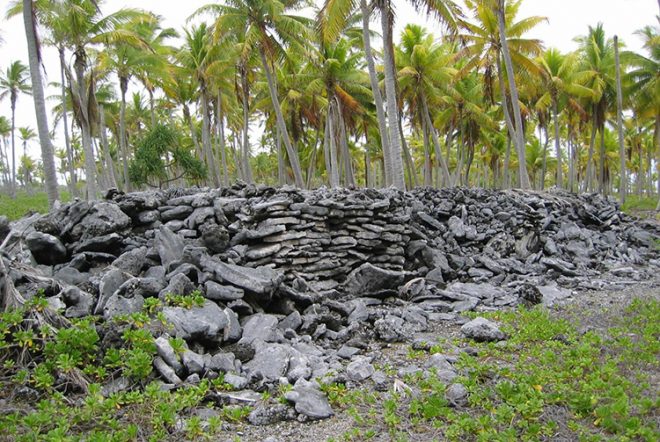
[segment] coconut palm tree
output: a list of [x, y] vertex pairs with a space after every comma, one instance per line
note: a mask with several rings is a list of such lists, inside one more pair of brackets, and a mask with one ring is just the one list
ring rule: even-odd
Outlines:
[[485, 92], [494, 103], [495, 80], [498, 82], [501, 96], [501, 103], [506, 125], [517, 152], [522, 161], [518, 161], [519, 185], [524, 188], [530, 187], [526, 169], [524, 129], [515, 77], [516, 72], [539, 73], [538, 67], [532, 59], [541, 52], [542, 46], [540, 40], [523, 38], [523, 35], [543, 21], [544, 17], [533, 16], [517, 20], [517, 16], [522, 0], [467, 0], [466, 5], [473, 11], [475, 23], [465, 21], [461, 24], [466, 30], [459, 38], [467, 43], [461, 54], [468, 55], [469, 59], [463, 70], [469, 71], [478, 66], [484, 72]]
[[99, 8], [100, 0], [67, 0], [62, 8], [55, 9], [56, 15], [50, 17], [51, 22], [56, 22], [59, 29], [63, 31], [59, 38], [64, 42], [64, 46], [73, 52], [73, 73], [66, 65], [65, 72], [71, 87], [72, 96], [76, 110], [75, 114], [82, 133], [82, 142], [85, 155], [85, 169], [87, 189], [87, 198], [92, 200], [97, 198], [96, 167], [95, 158], [92, 143], [92, 130], [96, 109], [94, 93], [94, 75], [89, 75], [89, 49], [93, 46], [100, 44], [111, 45], [120, 42], [130, 43], [138, 46], [143, 44], [143, 40], [135, 32], [121, 26], [143, 15], [141, 11], [130, 9], [122, 9], [114, 13], [104, 16]]
[[9, 143], [8, 139], [11, 134], [11, 124], [8, 118], [0, 115], [0, 143], [2, 144], [0, 147], [0, 168], [2, 172], [3, 183], [8, 189], [11, 184], [11, 167], [9, 163], [8, 155]]
[[607, 38], [601, 22], [594, 27], [589, 26], [588, 35], [576, 38], [580, 46], [580, 52], [581, 62], [577, 81], [592, 90], [591, 104], [592, 130], [588, 158], [585, 188], [592, 188], [593, 174], [593, 162], [596, 134], [600, 132], [600, 144], [598, 184], [600, 193], [605, 191], [605, 124], [608, 110], [614, 102], [616, 86], [615, 75], [615, 64], [613, 40]]
[[0, 74], [0, 100], [9, 97], [11, 113], [11, 131], [12, 153], [11, 176], [11, 187], [10, 191], [12, 198], [15, 198], [16, 186], [16, 173], [15, 118], [16, 103], [20, 93], [31, 94], [31, 87], [28, 81], [28, 76], [29, 72], [28, 67], [19, 61], [13, 61], [7, 69], [5, 74]]
[[[628, 92], [634, 97], [633, 101], [636, 114], [643, 118], [648, 118], [654, 121], [654, 130], [655, 161], [658, 175], [657, 190], [660, 195], [660, 31], [658, 27], [646, 26], [635, 33], [644, 40], [644, 47], [648, 53], [646, 56], [629, 52], [624, 54], [632, 68], [626, 76], [630, 85]], [[660, 211], [660, 200], [658, 207]]]
[[237, 36], [244, 35], [243, 51], [250, 51], [255, 50], [259, 55], [262, 69], [267, 81], [269, 93], [282, 139], [285, 145], [294, 176], [296, 187], [304, 188], [304, 183], [298, 155], [293, 146], [281, 109], [277, 91], [277, 86], [272, 66], [275, 62], [280, 61], [286, 57], [285, 43], [295, 50], [302, 50], [302, 45], [309, 33], [310, 21], [303, 17], [287, 14], [286, 10], [297, 6], [298, 0], [228, 0], [226, 5], [210, 4], [199, 9], [197, 13], [211, 12], [217, 14], [214, 31], [216, 38], [220, 40], [229, 35]]
[[[129, 155], [127, 147], [128, 142], [126, 132], [126, 95], [131, 77], [136, 76], [147, 78], [148, 71], [153, 79], [166, 70], [166, 58], [161, 54], [156, 52], [154, 46], [161, 43], [166, 38], [177, 36], [176, 32], [170, 28], [164, 30], [159, 27], [160, 18], [153, 14], [144, 13], [131, 19], [120, 29], [125, 29], [140, 37], [142, 44], [138, 45], [134, 44], [133, 40], [119, 39], [113, 40], [107, 49], [99, 54], [99, 62], [102, 75], [108, 72], [115, 73], [119, 81], [121, 97], [119, 128], [119, 147], [121, 151], [124, 181], [124, 188], [130, 191], [130, 182], [128, 174], [128, 159]], [[152, 125], [156, 124], [153, 109], [153, 87], [147, 87], [150, 97], [152, 121]]]
[[[36, 137], [37, 135], [32, 128], [28, 127], [19, 127], [19, 137], [23, 145], [23, 157], [27, 158], [27, 143]], [[27, 186], [29, 176], [25, 175], [24, 178], [24, 186]], [[27, 169], [24, 169], [24, 172], [27, 173]]]
[[569, 95], [578, 98], [586, 98], [591, 97], [593, 91], [575, 82], [575, 68], [578, 61], [575, 53], [565, 55], [556, 49], [550, 48], [543, 53], [542, 57], [538, 58], [537, 63], [541, 68], [542, 88], [545, 92], [541, 95], [536, 104], [537, 108], [545, 109], [550, 107], [552, 114], [554, 129], [555, 153], [557, 164], [556, 184], [559, 188], [563, 188], [563, 183], [560, 142], [559, 108], [561, 103], [565, 103]]
[[449, 45], [440, 45], [435, 43], [433, 35], [427, 33], [425, 29], [417, 25], [407, 25], [402, 33], [400, 45], [397, 49], [396, 56], [398, 72], [398, 80], [401, 92], [401, 96], [407, 98], [409, 111], [417, 122], [425, 135], [425, 169], [424, 174], [426, 187], [431, 185], [430, 154], [428, 139], [429, 133], [433, 143], [438, 170], [445, 185], [450, 185], [450, 177], [448, 167], [442, 153], [438, 136], [429, 107], [438, 104], [442, 99], [443, 91], [448, 91], [457, 71], [451, 64], [452, 55], [450, 52], [453, 48]]
[[[375, 0], [371, 8], [379, 11], [381, 19], [381, 26], [383, 41], [384, 78], [387, 112], [387, 117], [389, 141], [388, 152], [384, 149], [384, 153], [390, 153], [391, 180], [393, 185], [401, 189], [405, 189], [399, 115], [398, 114], [398, 102], [396, 88], [396, 79], [393, 38], [394, 17], [393, 6], [390, 0]], [[443, 26], [452, 33], [456, 31], [462, 15], [460, 7], [452, 0], [425, 0], [410, 2], [417, 10], [422, 10], [438, 19]], [[357, 0], [327, 0], [324, 6], [326, 17], [320, 22], [328, 38], [335, 38], [343, 27], [348, 17], [354, 10], [357, 5]], [[368, 34], [367, 26], [368, 22], [363, 23], [364, 35]], [[367, 9], [363, 3], [361, 7], [364, 17]], [[369, 40], [365, 36], [365, 43]], [[377, 96], [375, 90], [373, 95]], [[376, 89], [372, 83], [372, 88]]]

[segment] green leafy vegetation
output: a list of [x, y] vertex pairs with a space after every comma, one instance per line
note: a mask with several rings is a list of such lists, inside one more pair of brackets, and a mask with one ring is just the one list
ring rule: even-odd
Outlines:
[[[354, 428], [342, 436], [341, 440], [364, 440], [382, 431], [387, 431], [393, 440], [408, 440], [411, 433], [428, 440], [527, 441], [550, 440], [561, 432], [572, 440], [590, 441], [611, 440], [627, 441], [632, 440], [655, 441], [660, 437], [656, 419], [660, 399], [651, 380], [657, 374], [660, 363], [660, 303], [656, 300], [635, 300], [615, 323], [605, 329], [580, 332], [577, 323], [555, 318], [549, 311], [539, 308], [489, 314], [503, 323], [510, 338], [503, 344], [473, 344], [478, 351], [476, 358], [462, 352], [455, 366], [461, 375], [454, 381], [464, 384], [469, 392], [469, 401], [466, 407], [451, 407], [445, 396], [446, 385], [434, 376], [410, 375], [403, 379], [406, 387], [375, 398], [368, 392], [335, 393], [331, 400], [354, 418]], [[335, 386], [325, 386], [328, 393], [342, 391]], [[420, 352], [410, 352], [410, 356], [418, 358]]]
[[[15, 200], [3, 193], [0, 193], [0, 215], [6, 216], [11, 220], [16, 220], [27, 215], [34, 213], [48, 213], [48, 202], [46, 192], [38, 192], [30, 193], [23, 191], [18, 191]], [[61, 201], [64, 203], [70, 200], [69, 192], [63, 191], [60, 193]]]

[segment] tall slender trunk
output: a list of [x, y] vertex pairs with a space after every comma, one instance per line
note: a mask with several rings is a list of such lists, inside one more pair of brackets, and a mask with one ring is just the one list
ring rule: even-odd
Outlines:
[[399, 119], [397, 106], [396, 81], [394, 69], [394, 58], [392, 36], [392, 18], [388, 9], [381, 11], [381, 23], [383, 35], [384, 57], [384, 70], [387, 112], [388, 130], [390, 146], [392, 173], [392, 185], [401, 190], [405, 190], [405, 186], [401, 139], [398, 129]]
[[33, 99], [41, 148], [42, 159], [44, 170], [46, 188], [49, 205], [52, 208], [59, 199], [56, 171], [54, 157], [54, 150], [50, 139], [46, 108], [40, 69], [40, 60], [37, 36], [36, 35], [36, 25], [34, 21], [32, 0], [23, 0], [23, 16], [28, 48], [28, 55], [31, 78]]
[[600, 133], [600, 144], [599, 167], [599, 192], [603, 194], [607, 194], [606, 184], [605, 169], [605, 129], [603, 123], [599, 129]]
[[[547, 126], [546, 129], [546, 137], [545, 142], [543, 145], [543, 151], [542, 168], [541, 179], [539, 185], [540, 190], [544, 190], [545, 178], [547, 171], [547, 150], [549, 142], [549, 138], [547, 132]], [[542, 143], [542, 139], [543, 129], [539, 124], [539, 143]]]
[[371, 48], [369, 27], [370, 11], [366, 0], [361, 0], [362, 22], [362, 34], [370, 81], [376, 109], [380, 135], [381, 145], [385, 167], [384, 170], [386, 186], [391, 184], [392, 169], [389, 137], [387, 127], [384, 105], [378, 82], [375, 65]]
[[249, 94], [247, 72], [246, 67], [242, 65], [241, 70], [242, 97], [243, 115], [243, 140], [241, 152], [242, 152], [242, 161], [241, 161], [243, 173], [243, 178], [250, 184], [254, 183], [250, 162], [249, 128]]
[[105, 164], [109, 179], [109, 183], [111, 187], [117, 187], [117, 180], [116, 173], [111, 155], [110, 154], [109, 145], [106, 133], [105, 116], [105, 112], [103, 106], [99, 104], [99, 133], [101, 141], [101, 145]]
[[400, 138], [405, 166], [408, 172], [408, 187], [411, 188], [417, 187], [417, 176], [413, 161], [412, 156], [403, 132], [402, 124], [400, 116], [397, 125]]
[[619, 51], [618, 36], [614, 35], [615, 62], [617, 91], [617, 127], [619, 148], [620, 166], [620, 175], [619, 198], [620, 203], [623, 204], [625, 201], [627, 189], [627, 178], [624, 139], [622, 114], [623, 106], [623, 97], [621, 81], [621, 73]]
[[12, 92], [11, 101], [11, 132], [12, 154], [11, 184], [10, 195], [12, 199], [16, 198], [17, 185], [16, 176], [16, 163], [15, 140], [15, 117], [16, 97]]
[[355, 179], [352, 164], [350, 153], [348, 146], [348, 139], [346, 130], [346, 126], [342, 111], [341, 104], [335, 96], [337, 107], [338, 122], [340, 126], [340, 131], [342, 154], [344, 162], [345, 176], [345, 182], [346, 186], [355, 186]]
[[85, 167], [87, 194], [87, 200], [93, 200], [97, 199], [97, 193], [96, 166], [91, 137], [90, 116], [88, 111], [89, 97], [86, 82], [84, 76], [84, 72], [86, 65], [84, 49], [78, 48], [76, 52], [76, 58], [74, 64], [77, 80], [78, 97], [80, 108], [80, 124], [82, 135], [82, 144], [85, 157]]
[[154, 96], [153, 89], [149, 88], [148, 87], [149, 102], [150, 110], [151, 124], [151, 128], [155, 127], [156, 125], [156, 119], [154, 105]]
[[332, 123], [331, 110], [331, 106], [329, 105], [326, 117], [324, 132], [323, 150], [324, 156], [324, 162], [327, 178], [332, 187], [332, 179], [331, 175], [332, 171], [332, 166], [330, 160], [330, 150], [331, 136], [330, 127]]
[[509, 89], [511, 96], [511, 106], [513, 110], [515, 126], [515, 136], [514, 141], [518, 152], [519, 162], [520, 187], [527, 190], [530, 186], [528, 172], [526, 167], [525, 154], [525, 144], [521, 113], [517, 88], [515, 81], [512, 62], [505, 31], [506, 29], [504, 13], [504, 0], [498, 0], [497, 14], [501, 49], [509, 84]]
[[119, 129], [119, 142], [122, 158], [122, 162], [124, 183], [124, 190], [127, 192], [131, 191], [131, 184], [128, 171], [128, 153], [126, 131], [126, 94], [128, 87], [128, 78], [124, 77], [120, 77], [120, 89], [121, 95]]
[[286, 184], [286, 177], [285, 170], [284, 157], [282, 151], [281, 140], [281, 136], [279, 126], [276, 125], [275, 135], [276, 151], [278, 167], [278, 185], [282, 186]]
[[430, 143], [426, 121], [423, 116], [421, 120], [422, 131], [424, 150], [424, 186], [428, 187], [432, 186], [432, 169], [430, 149]]
[[66, 107], [66, 95], [65, 56], [65, 51], [63, 46], [59, 46], [58, 49], [60, 65], [61, 83], [62, 114], [66, 153], [67, 157], [67, 168], [69, 173], [70, 179], [68, 183], [68, 186], [71, 197], [73, 198], [78, 196], [78, 190], [76, 184], [76, 179], [73, 161], [73, 156], [69, 131], [68, 126], [68, 113]]
[[[447, 164], [442, 154], [438, 136], [430, 116], [428, 105], [425, 95], [422, 95], [422, 109], [426, 123], [427, 129], [431, 136], [431, 138], [434, 144], [436, 158], [439, 163], [444, 184], [448, 186], [450, 185], [450, 176]], [[448, 145], [446, 149], [450, 149]]]
[[291, 142], [286, 125], [281, 110], [274, 79], [266, 58], [264, 49], [260, 47], [259, 50], [263, 68], [267, 79], [271, 100], [276, 116], [277, 123], [280, 128], [283, 141], [285, 145], [294, 176], [295, 184], [298, 188], [304, 188], [304, 182], [298, 156]]
[[188, 105], [184, 103], [183, 106], [183, 113], [184, 119], [188, 125], [190, 133], [191, 139], [192, 139], [196, 155], [200, 159], [202, 155], [202, 151], [196, 133]]
[[228, 168], [227, 164], [226, 153], [225, 132], [224, 127], [224, 112], [222, 104], [222, 97], [220, 92], [218, 90], [217, 101], [217, 125], [219, 142], [218, 143], [218, 148], [220, 152], [222, 169], [222, 183], [226, 188], [229, 184]]
[[553, 118], [555, 141], [555, 148], [557, 160], [557, 166], [556, 183], [558, 188], [563, 188], [563, 181], [562, 158], [560, 144], [560, 134], [558, 118], [558, 105], [556, 97], [553, 97], [552, 103], [553, 111]]
[[592, 128], [588, 153], [586, 172], [585, 180], [584, 191], [592, 191], [593, 189], [592, 185], [593, 181], [593, 158], [595, 142], [596, 134], [598, 129], [597, 122], [596, 105], [594, 104], [592, 109], [593, 113], [592, 120]]
[[206, 86], [202, 85], [200, 97], [202, 117], [202, 147], [210, 176], [212, 180], [213, 184], [216, 188], [220, 186], [220, 183], [214, 158], [211, 146], [210, 128], [210, 124]]
[[337, 144], [336, 140], [337, 136], [335, 129], [336, 123], [334, 115], [335, 113], [335, 102], [333, 99], [329, 107], [328, 124], [328, 128], [329, 142], [328, 146], [329, 160], [329, 164], [328, 177], [331, 188], [339, 187], [339, 174], [337, 158]]
[[507, 138], [507, 144], [504, 163], [504, 179], [503, 188], [510, 188], [510, 167], [511, 147], [512, 141], [510, 135]]

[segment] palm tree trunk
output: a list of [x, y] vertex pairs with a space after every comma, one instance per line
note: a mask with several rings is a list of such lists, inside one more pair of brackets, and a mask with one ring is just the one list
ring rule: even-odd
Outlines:
[[592, 122], [592, 127], [587, 163], [585, 180], [584, 191], [589, 191], [593, 190], [592, 184], [593, 182], [593, 158], [596, 134], [598, 129], [597, 124], [597, 120], [596, 107], [594, 104], [592, 111], [593, 111]]
[[435, 151], [435, 155], [440, 165], [441, 170], [442, 174], [443, 181], [448, 187], [450, 184], [450, 176], [447, 164], [442, 154], [440, 145], [436, 130], [430, 117], [427, 101], [425, 95], [422, 95], [422, 102], [424, 117], [426, 123], [427, 129], [431, 136], [432, 140], [434, 144]]
[[58, 49], [60, 65], [61, 81], [61, 89], [62, 111], [63, 125], [67, 158], [67, 167], [70, 177], [68, 185], [71, 197], [73, 198], [78, 196], [78, 190], [76, 184], [76, 179], [73, 161], [73, 156], [68, 126], [68, 115], [66, 107], [66, 93], [65, 58], [64, 47], [60, 46]]
[[116, 173], [111, 155], [110, 154], [109, 145], [108, 140], [106, 135], [105, 114], [103, 106], [99, 104], [99, 131], [101, 140], [101, 144], [103, 152], [103, 156], [105, 164], [109, 179], [109, 184], [113, 187], [117, 188], [117, 180]]
[[154, 128], [156, 125], [156, 119], [154, 107], [154, 96], [153, 91], [150, 87], [148, 90], [149, 98], [150, 113], [151, 121], [151, 128]]
[[509, 84], [509, 89], [511, 96], [511, 105], [514, 114], [515, 130], [515, 136], [514, 141], [518, 152], [519, 162], [519, 170], [520, 180], [519, 184], [522, 189], [529, 189], [530, 185], [525, 158], [525, 144], [521, 114], [518, 93], [515, 81], [512, 62], [505, 31], [506, 29], [504, 13], [504, 0], [499, 0], [496, 13], [498, 20], [501, 49]]
[[200, 159], [202, 155], [202, 151], [200, 146], [199, 141], [196, 135], [195, 130], [189, 108], [187, 104], [183, 104], [183, 113], [184, 119], [188, 125], [190, 133], [191, 139], [192, 139], [196, 155]]
[[605, 172], [605, 141], [604, 124], [599, 128], [600, 134], [600, 144], [599, 167], [599, 192], [603, 194], [607, 194]]
[[335, 95], [337, 107], [338, 122], [340, 126], [340, 131], [342, 154], [344, 162], [345, 176], [345, 186], [355, 186], [355, 180], [350, 153], [348, 146], [348, 139], [346, 130], [346, 126], [342, 111], [341, 104]]
[[331, 136], [330, 127], [332, 123], [331, 111], [331, 107], [329, 105], [326, 117], [324, 133], [323, 149], [324, 157], [324, 161], [327, 178], [329, 183], [332, 181], [331, 172], [332, 174], [332, 168], [330, 160], [330, 144]]
[[430, 149], [430, 143], [428, 131], [426, 123], [424, 118], [422, 116], [422, 121], [421, 123], [423, 140], [424, 150], [424, 186], [428, 187], [432, 186], [432, 169]]
[[298, 188], [304, 188], [304, 182], [298, 156], [292, 145], [284, 119], [282, 114], [273, 76], [267, 61], [263, 47], [259, 49], [263, 68], [267, 79], [272, 104], [276, 115], [277, 124], [280, 128], [283, 141], [285, 145], [294, 176], [295, 184]]
[[33, 99], [41, 148], [42, 159], [44, 170], [45, 180], [45, 184], [49, 205], [52, 208], [59, 199], [57, 179], [54, 157], [54, 150], [50, 138], [46, 107], [41, 76], [40, 69], [40, 60], [38, 44], [36, 33], [36, 25], [34, 21], [33, 0], [23, 0], [23, 16], [28, 48], [28, 55], [32, 87]]
[[80, 108], [80, 124], [82, 135], [82, 143], [85, 160], [85, 167], [87, 194], [87, 200], [95, 200], [97, 197], [96, 166], [91, 137], [90, 118], [88, 110], [88, 105], [89, 99], [84, 75], [85, 63], [84, 59], [85, 55], [83, 49], [78, 49], [76, 53], [76, 58], [74, 65], [76, 74], [78, 99]]
[[[543, 151], [542, 168], [541, 179], [539, 185], [540, 190], [544, 190], [545, 178], [547, 171], [547, 150], [549, 142], [549, 138], [547, 132], [547, 127], [546, 130], [546, 137], [545, 142], [543, 146]], [[542, 141], [542, 137], [543, 131], [541, 126], [539, 124], [539, 143], [543, 142]]]
[[209, 173], [211, 177], [213, 184], [216, 188], [220, 186], [220, 183], [214, 158], [211, 146], [210, 128], [210, 124], [208, 108], [208, 100], [205, 85], [202, 85], [202, 89], [200, 99], [201, 103], [202, 121], [202, 148], [206, 161]]
[[553, 118], [555, 137], [555, 146], [557, 161], [557, 166], [556, 183], [558, 188], [563, 188], [563, 181], [562, 158], [560, 146], [560, 134], [558, 118], [558, 104], [556, 98], [553, 97], [553, 101], [552, 105], [553, 109]]
[[250, 162], [249, 128], [249, 95], [247, 73], [245, 67], [241, 67], [242, 98], [243, 112], [243, 126], [242, 161], [241, 161], [243, 173], [243, 177], [249, 185], [250, 184], [254, 183]]
[[17, 185], [16, 176], [16, 163], [15, 140], [15, 117], [16, 97], [12, 95], [11, 100], [11, 132], [12, 154], [12, 163], [11, 180], [10, 195], [12, 199], [16, 198]]
[[386, 186], [391, 184], [392, 168], [390, 146], [383, 100], [380, 90], [370, 42], [370, 32], [369, 28], [370, 10], [366, 0], [361, 0], [362, 20], [362, 34], [370, 81], [376, 109], [385, 168], [384, 169]]
[[278, 169], [278, 185], [283, 187], [286, 183], [286, 180], [284, 158], [283, 153], [282, 154], [281, 137], [279, 128], [276, 124], [275, 136], [276, 150]]
[[392, 185], [401, 190], [405, 190], [404, 170], [402, 154], [401, 139], [398, 129], [399, 119], [397, 106], [396, 81], [394, 69], [394, 58], [392, 36], [392, 18], [389, 9], [381, 10], [381, 22], [383, 35], [384, 57], [384, 72], [387, 110], [388, 130], [390, 146], [392, 173]]
[[336, 123], [334, 116], [335, 104], [334, 100], [332, 100], [329, 109], [328, 125], [329, 142], [328, 146], [329, 154], [329, 164], [328, 177], [331, 188], [339, 187], [339, 175], [337, 158], [336, 137], [335, 127]]
[[619, 53], [618, 37], [615, 34], [614, 39], [615, 63], [617, 90], [617, 127], [619, 147], [620, 167], [620, 172], [619, 201], [623, 205], [625, 201], [627, 189], [627, 179], [625, 153], [624, 139], [622, 114], [623, 106], [623, 98], [621, 80], [621, 71]]
[[504, 163], [504, 179], [503, 186], [505, 189], [510, 187], [510, 167], [511, 147], [512, 141], [510, 135], [507, 138], [507, 144]]
[[119, 139], [120, 148], [122, 155], [122, 162], [124, 182], [124, 191], [128, 192], [131, 191], [131, 185], [128, 170], [128, 154], [126, 134], [126, 99], [125, 99], [128, 86], [128, 78], [120, 78], [121, 104], [120, 102]]
[[228, 187], [229, 183], [228, 169], [226, 155], [225, 135], [224, 124], [224, 113], [222, 103], [222, 97], [220, 92], [218, 92], [217, 101], [217, 120], [218, 136], [219, 140], [218, 144], [218, 148], [220, 152], [222, 169], [222, 182], [223, 186]]

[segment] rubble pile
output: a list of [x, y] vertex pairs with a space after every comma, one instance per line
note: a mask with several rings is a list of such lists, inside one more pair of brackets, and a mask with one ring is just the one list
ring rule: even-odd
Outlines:
[[[647, 278], [660, 268], [657, 224], [632, 219], [618, 210], [615, 204], [599, 196], [474, 189], [416, 189], [412, 191], [324, 189], [309, 191], [239, 185], [223, 189], [181, 189], [124, 194], [112, 191], [102, 202], [74, 202], [44, 216], [36, 215], [14, 223], [5, 247], [7, 268], [15, 287], [26, 296], [41, 292], [69, 318], [102, 315], [108, 328], [112, 318], [142, 311], [148, 298], [160, 298], [168, 328], [154, 332], [159, 356], [153, 366], [164, 380], [173, 385], [221, 375], [233, 388], [257, 390], [286, 382], [296, 385], [287, 396], [296, 410], [256, 410], [250, 419], [257, 423], [303, 415], [317, 420], [333, 413], [314, 380], [332, 376], [351, 382], [385, 379], [362, 353], [373, 339], [389, 342], [414, 339], [435, 321], [456, 319], [458, 313], [523, 304], [551, 303], [572, 295], [574, 289], [613, 287]], [[187, 349], [179, 358], [168, 340], [171, 335], [186, 340]], [[202, 300], [191, 306], [173, 302], [172, 295], [192, 295]], [[251, 395], [236, 399], [251, 403]]]

